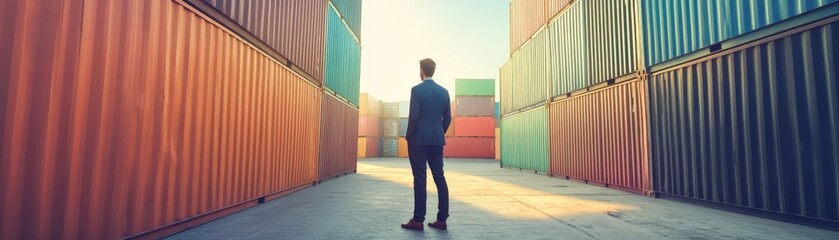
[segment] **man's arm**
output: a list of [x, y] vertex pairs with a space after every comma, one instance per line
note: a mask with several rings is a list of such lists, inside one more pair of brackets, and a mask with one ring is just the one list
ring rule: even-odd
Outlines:
[[420, 116], [421, 105], [420, 100], [416, 95], [414, 89], [412, 88], [411, 92], [409, 112], [409, 117], [407, 130], [406, 135], [406, 141], [410, 141], [416, 130], [417, 126]]
[[447, 100], [446, 105], [442, 118], [443, 121], [444, 135], [446, 131], [447, 132], [452, 120], [451, 115], [452, 115], [451, 112], [450, 104], [452, 104], [448, 101]]

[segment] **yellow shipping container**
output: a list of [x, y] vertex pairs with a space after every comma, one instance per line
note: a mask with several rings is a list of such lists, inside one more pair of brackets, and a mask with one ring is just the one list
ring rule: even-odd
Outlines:
[[408, 146], [407, 141], [404, 137], [400, 137], [398, 140], [397, 152], [397, 156], [401, 158], [407, 158], [408, 156]]
[[363, 137], [358, 137], [358, 147], [357, 145], [358, 150], [357, 157], [360, 158], [365, 158], [367, 154], [366, 153], [366, 147], [367, 139]]

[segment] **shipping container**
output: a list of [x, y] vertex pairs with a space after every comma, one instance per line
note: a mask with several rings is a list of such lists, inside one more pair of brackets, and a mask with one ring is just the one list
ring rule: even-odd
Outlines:
[[401, 118], [407, 118], [409, 117], [410, 107], [410, 102], [408, 101], [400, 101], [398, 107], [398, 117]]
[[367, 138], [366, 153], [365, 157], [370, 158], [372, 158], [379, 157], [381, 153], [380, 154], [381, 143], [380, 138], [376, 137], [369, 137], [371, 138]]
[[407, 158], [408, 156], [408, 145], [406, 140], [404, 137], [400, 137], [398, 138], [397, 149], [397, 157], [402, 158]]
[[356, 36], [360, 39], [361, 35], [361, 28], [362, 0], [329, 0], [335, 7], [338, 11], [343, 19], [345, 20], [352, 30]]
[[457, 158], [493, 158], [495, 154], [494, 151], [494, 139], [492, 138], [455, 137], [446, 137], [446, 144], [444, 147], [444, 157]]
[[359, 113], [357, 109], [339, 100], [325, 91], [322, 98], [321, 123], [318, 172], [319, 179], [324, 179], [355, 170], [357, 161], [357, 139], [359, 127]]
[[[187, 0], [192, 4], [214, 17], [219, 15], [209, 11], [214, 10], [222, 14], [233, 22], [216, 19], [229, 29], [236, 29], [240, 27], [249, 33], [237, 32], [247, 39], [265, 43], [269, 48], [288, 60], [292, 65], [300, 68], [306, 74], [312, 77], [313, 82], [317, 85], [321, 84], [323, 77], [324, 49], [324, 39], [327, 3], [323, 1], [297, 0], [271, 1], [212, 0]], [[258, 39], [250, 39], [251, 35]]]
[[632, 81], [607, 88], [551, 103], [549, 111], [550, 137], [550, 173], [556, 177], [577, 180], [646, 195], [651, 192], [648, 150], [647, 94], [644, 82]]
[[494, 97], [490, 96], [457, 96], [455, 99], [455, 105], [460, 105], [453, 109], [460, 109], [460, 112], [452, 112], [452, 116], [478, 116], [483, 117], [490, 116], [494, 116], [495, 106]]
[[107, 0], [61, 1], [16, 1], [0, 15], [0, 47], [11, 50], [0, 55], [0, 75], [9, 77], [0, 86], [0, 135], [3, 139], [0, 159], [0, 210], [0, 235], [4, 239], [116, 239], [136, 236], [158, 238], [184, 229], [186, 224], [199, 224], [257, 204], [259, 198], [271, 199], [288, 192], [312, 185], [316, 181], [321, 112], [321, 90], [274, 59], [179, 1], [111, 1]]
[[382, 103], [383, 109], [383, 117], [386, 118], [399, 118], [399, 103], [397, 102], [384, 102]]
[[[640, 69], [638, 64], [636, 26], [636, 19], [639, 0], [579, 0], [580, 4], [585, 3], [585, 41], [587, 42], [585, 50], [588, 57], [589, 86], [598, 84], [630, 74], [635, 78], [634, 73]], [[568, 47], [553, 50], [561, 54], [567, 51]]]
[[[590, 73], [588, 64], [589, 58], [587, 34], [585, 21], [586, 19], [586, 13], [585, 8], [587, 1], [582, 0], [578, 1], [574, 1], [566, 10], [562, 12], [549, 24], [550, 36], [547, 44], [550, 45], [546, 49], [548, 60], [539, 60], [549, 63], [548, 67], [550, 72], [549, 76], [551, 96], [560, 96], [577, 90], [586, 88], [590, 83], [589, 79]], [[504, 109], [504, 99], [502, 99], [502, 114], [507, 113]], [[539, 91], [543, 91], [548, 85], [540, 85]], [[545, 68], [540, 71], [548, 71]], [[540, 98], [545, 94], [540, 94]], [[538, 94], [534, 92], [530, 94]]]
[[382, 137], [398, 137], [399, 135], [399, 119], [387, 118], [389, 119], [380, 119], [382, 130]]
[[495, 79], [455, 79], [456, 87], [455, 85], [456, 96], [484, 96], [495, 97]]
[[375, 137], [379, 136], [380, 129], [380, 122], [378, 118], [373, 116], [361, 116], [358, 120], [358, 136], [371, 137]]
[[499, 102], [495, 102], [494, 105], [494, 116], [496, 119], [500, 119], [500, 104]]
[[[803, 0], [769, 1], [748, 0], [736, 1], [707, 1], [701, 0], [675, 1], [641, 0], [643, 25], [646, 66], [651, 66], [703, 49], [712, 45], [794, 17], [824, 6], [838, 2], [835, 0]], [[703, 50], [706, 55], [708, 50]]]
[[545, 0], [546, 2], [546, 20], [549, 21], [552, 19], [563, 10], [567, 7], [568, 3], [572, 2], [574, 0]]
[[360, 158], [365, 158], [367, 154], [366, 150], [367, 148], [367, 138], [365, 137], [358, 137], [357, 144], [357, 157]]
[[382, 145], [382, 157], [397, 157], [398, 155], [398, 138], [394, 137], [383, 137], [382, 139], [381, 137]]
[[360, 93], [360, 99], [359, 108], [361, 116], [369, 116], [382, 117], [382, 103], [367, 93]]
[[399, 119], [398, 128], [398, 136], [402, 137], [406, 136], [408, 125], [408, 119], [406, 118], [401, 118]]
[[500, 69], [500, 98], [502, 114], [506, 114], [536, 105], [546, 103], [548, 96], [548, 53], [547, 42], [549, 31], [545, 30], [539, 33], [534, 39], [524, 46], [521, 51], [512, 56], [510, 60]]
[[650, 128], [654, 191], [665, 196], [677, 196], [750, 209], [757, 212], [817, 221], [833, 227], [839, 225], [839, 106], [839, 86], [836, 72], [839, 53], [839, 17], [833, 16], [828, 24], [820, 23], [798, 28], [790, 32], [729, 50], [670, 69], [652, 74], [649, 81], [650, 105]]
[[494, 137], [495, 119], [491, 117], [455, 117], [453, 122], [459, 126], [455, 131], [455, 136], [460, 137]]
[[546, 15], [546, 2], [543, 0], [511, 0], [509, 9], [510, 19], [510, 55], [512, 55], [530, 39], [533, 34], [547, 22]]
[[325, 63], [324, 86], [350, 102], [357, 105], [359, 101], [360, 73], [360, 56], [361, 48], [360, 44], [340, 18], [333, 7], [327, 7], [327, 13]]
[[495, 140], [494, 144], [495, 148], [494, 147], [495, 153], [495, 158], [496, 160], [500, 160], [501, 158], [501, 151], [500, 138], [501, 140], [500, 133], [500, 128], [495, 128]]
[[548, 122], [547, 109], [544, 107], [534, 109], [502, 118], [501, 123], [501, 145], [504, 150], [501, 155], [501, 167], [535, 171], [541, 173], [548, 173], [549, 152], [548, 146]]

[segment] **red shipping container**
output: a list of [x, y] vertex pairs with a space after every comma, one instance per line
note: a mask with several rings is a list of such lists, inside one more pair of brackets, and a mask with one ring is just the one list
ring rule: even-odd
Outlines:
[[455, 117], [454, 120], [455, 123], [458, 127], [455, 129], [454, 134], [457, 137], [495, 137], [495, 119], [492, 117]]
[[379, 143], [379, 138], [375, 137], [371, 137], [373, 138], [367, 138], [366, 141], [366, 156], [364, 157], [370, 158], [375, 157], [379, 157], [379, 148], [380, 144]]
[[446, 144], [444, 148], [444, 157], [454, 157], [477, 158], [494, 158], [495, 155], [494, 150], [494, 146], [495, 142], [494, 138], [482, 138], [460, 137], [446, 137]]
[[379, 137], [379, 129], [380, 127], [378, 118], [374, 116], [365, 116], [359, 117], [358, 128], [358, 136], [371, 137]]
[[322, 99], [320, 150], [318, 169], [318, 179], [324, 179], [355, 170], [357, 165], [357, 149], [358, 140], [356, 136], [358, 133], [358, 121], [359, 110], [339, 100], [331, 94], [324, 92]]

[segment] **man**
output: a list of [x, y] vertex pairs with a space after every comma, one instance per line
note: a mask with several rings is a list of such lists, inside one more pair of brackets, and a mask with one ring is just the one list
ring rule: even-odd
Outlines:
[[451, 122], [450, 98], [447, 90], [436, 83], [432, 80], [436, 66], [434, 61], [426, 58], [420, 61], [420, 76], [423, 82], [412, 88], [410, 106], [409, 119], [406, 137], [410, 162], [414, 179], [414, 195], [415, 199], [414, 216], [407, 224], [401, 224], [403, 228], [422, 231], [426, 213], [426, 162], [430, 168], [438, 191], [439, 199], [438, 213], [436, 222], [428, 223], [430, 227], [443, 230], [447, 229], [446, 220], [449, 216], [448, 188], [443, 171], [443, 148], [445, 144], [445, 134]]

